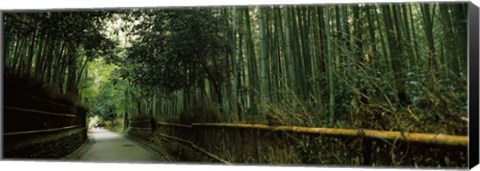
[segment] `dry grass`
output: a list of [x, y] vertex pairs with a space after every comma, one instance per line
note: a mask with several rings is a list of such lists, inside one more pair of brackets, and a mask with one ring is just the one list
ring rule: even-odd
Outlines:
[[[375, 140], [368, 146], [369, 140], [362, 137], [340, 138], [328, 138], [324, 137], [282, 133], [278, 134], [258, 131], [243, 131], [232, 129], [197, 129], [195, 143], [220, 156], [235, 163], [274, 164], [300, 164], [354, 166], [363, 165], [367, 156], [372, 161], [367, 166], [398, 166], [421, 167], [436, 167], [440, 166], [453, 167], [466, 167], [467, 148], [457, 148], [425, 146], [403, 142]], [[462, 96], [457, 96], [451, 92], [440, 93], [438, 87], [424, 87], [422, 97], [408, 105], [396, 104], [396, 100], [392, 95], [388, 95], [389, 87], [373, 86], [367, 87], [374, 91], [364, 92], [352, 85], [344, 84], [338, 86], [346, 86], [351, 96], [345, 96], [348, 101], [336, 101], [337, 105], [344, 107], [345, 113], [336, 112], [336, 123], [328, 123], [328, 104], [319, 102], [322, 100], [312, 98], [307, 101], [301, 100], [293, 93], [282, 96], [286, 98], [275, 104], [262, 104], [258, 107], [262, 109], [257, 116], [245, 114], [242, 120], [236, 122], [272, 125], [274, 126], [285, 125], [313, 127], [364, 128], [369, 129], [407, 132], [440, 133], [459, 135], [465, 135], [467, 123], [461, 119], [462, 109]], [[195, 107], [182, 112], [178, 120], [172, 120], [168, 122], [179, 122], [184, 124], [222, 122], [218, 112], [213, 106], [206, 107]], [[236, 116], [235, 113], [228, 116]]]
[[[425, 90], [425, 94], [430, 95], [415, 103], [407, 105], [392, 104], [395, 100], [389, 96], [377, 93], [363, 94], [354, 87], [350, 87], [354, 95], [349, 104], [345, 119], [338, 118], [334, 125], [326, 123], [328, 110], [321, 108], [312, 111], [313, 105], [326, 105], [318, 103], [301, 101], [293, 95], [285, 103], [264, 105], [261, 115], [253, 118], [254, 123], [264, 123], [275, 126], [284, 125], [290, 125], [312, 127], [364, 128], [369, 129], [408, 132], [439, 133], [458, 135], [466, 135], [467, 123], [461, 120], [461, 116], [452, 114], [459, 111], [461, 103], [454, 99], [450, 101], [446, 97], [453, 94], [435, 92], [434, 89]], [[395, 141], [374, 141], [370, 148], [365, 146], [367, 141], [361, 137], [353, 137], [349, 139], [337, 139], [296, 135], [289, 135], [291, 140], [271, 138], [265, 135], [255, 134], [251, 139], [260, 143], [251, 145], [260, 145], [265, 148], [275, 146], [274, 142], [288, 142], [288, 148], [277, 148], [266, 157], [269, 163], [291, 163], [298, 160], [303, 164], [354, 165], [362, 165], [364, 161], [364, 150], [371, 158], [370, 166], [391, 166], [432, 167], [444, 166], [449, 167], [466, 167], [466, 148], [427, 147], [417, 144], [402, 143]], [[210, 132], [207, 136], [213, 136], [214, 132]], [[226, 157], [231, 153], [225, 152]], [[222, 142], [231, 144], [235, 142]], [[259, 161], [263, 159], [251, 159]], [[239, 148], [244, 150], [240, 144]]]

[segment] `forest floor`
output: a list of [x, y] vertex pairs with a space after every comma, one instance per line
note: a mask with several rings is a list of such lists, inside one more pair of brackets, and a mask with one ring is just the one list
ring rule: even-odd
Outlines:
[[99, 162], [122, 163], [160, 163], [168, 161], [166, 157], [153, 150], [144, 147], [143, 145], [133, 141], [121, 135], [102, 128], [95, 129], [90, 129], [89, 134], [90, 143], [84, 146], [72, 160], [80, 161], [85, 162]]

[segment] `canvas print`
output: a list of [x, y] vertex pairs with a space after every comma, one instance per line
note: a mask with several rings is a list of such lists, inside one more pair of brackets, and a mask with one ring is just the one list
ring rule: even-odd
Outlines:
[[116, 9], [9, 11], [3, 13], [3, 57], [4, 69], [3, 158], [13, 160], [53, 160], [83, 162], [148, 163], [193, 163], [231, 165], [268, 165], [349, 167], [467, 168], [468, 155], [467, 74], [467, 3], [450, 2], [446, 3], [412, 3], [281, 5], [194, 7], [171, 7]]

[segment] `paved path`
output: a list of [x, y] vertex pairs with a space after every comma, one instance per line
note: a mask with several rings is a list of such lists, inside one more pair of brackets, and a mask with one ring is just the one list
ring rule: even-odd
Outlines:
[[118, 163], [123, 162], [132, 163], [130, 162], [139, 163], [151, 163], [159, 161], [155, 154], [147, 150], [133, 142], [117, 134], [104, 129], [99, 128], [90, 130], [90, 137], [92, 144], [88, 150], [80, 157], [80, 161], [107, 162], [111, 162]]

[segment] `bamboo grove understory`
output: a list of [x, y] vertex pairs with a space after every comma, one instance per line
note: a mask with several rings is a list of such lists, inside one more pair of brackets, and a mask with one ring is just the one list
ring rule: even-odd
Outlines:
[[460, 135], [467, 135], [467, 3], [400, 3], [396, 4], [280, 5], [207, 7], [155, 8], [81, 11], [59, 11], [10, 12], [4, 13], [4, 49], [3, 54], [6, 74], [37, 79], [48, 85], [41, 87], [89, 104], [89, 116], [100, 116], [104, 120], [114, 122], [119, 118], [128, 118], [132, 120], [151, 119], [156, 121], [189, 125], [193, 123], [240, 123], [279, 126], [316, 127]]
[[[134, 11], [131, 15], [144, 17], [143, 22], [131, 28], [140, 38], [133, 40], [122, 62], [126, 63], [120, 72], [134, 85], [140, 85], [139, 89], [130, 89], [126, 95], [131, 102], [127, 112], [140, 117], [153, 117], [163, 120], [180, 120], [184, 122], [205, 121], [260, 122], [283, 125], [359, 127], [386, 130], [413, 130], [421, 132], [441, 132], [437, 124], [456, 127], [464, 124], [461, 118], [466, 116], [466, 45], [465, 4], [399, 4], [395, 5], [282, 6], [239, 7], [204, 9], [183, 9]], [[443, 130], [462, 134], [466, 133], [464, 128]], [[429, 122], [437, 126], [429, 128]], [[191, 40], [184, 42], [178, 39]]]

